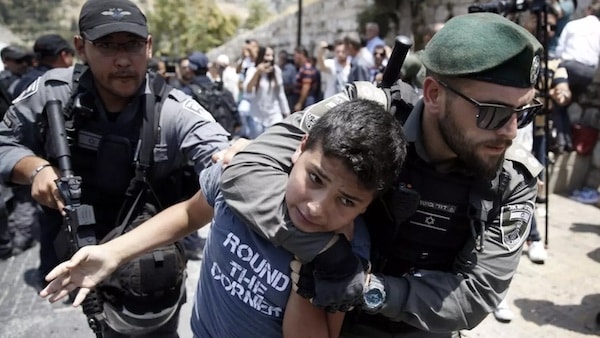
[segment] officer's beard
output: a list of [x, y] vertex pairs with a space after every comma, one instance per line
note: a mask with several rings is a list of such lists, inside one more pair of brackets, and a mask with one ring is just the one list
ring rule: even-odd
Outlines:
[[[504, 153], [499, 156], [485, 156], [477, 153], [478, 149], [492, 143], [488, 141], [474, 143], [466, 139], [463, 131], [459, 129], [452, 117], [455, 114], [449, 110], [450, 108], [447, 103], [445, 116], [441, 118], [438, 124], [442, 138], [452, 151], [457, 154], [458, 158], [464, 166], [478, 176], [487, 179], [493, 179], [496, 175], [504, 160]], [[512, 143], [508, 140], [507, 148]]]

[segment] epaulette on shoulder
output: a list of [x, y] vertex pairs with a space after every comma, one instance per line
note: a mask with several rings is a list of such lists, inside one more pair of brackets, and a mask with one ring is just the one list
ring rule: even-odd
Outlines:
[[60, 68], [54, 68], [49, 70], [42, 75], [43, 78], [45, 83], [50, 82], [59, 81], [57, 82], [70, 83], [72, 80], [73, 72], [73, 68], [62, 68], [58, 67]]
[[511, 147], [508, 148], [505, 154], [505, 159], [512, 162], [516, 163], [525, 170], [533, 177], [535, 177], [539, 175], [543, 169], [543, 165], [535, 158], [531, 152], [521, 145], [514, 142]]
[[168, 93], [168, 95], [178, 102], [182, 102], [186, 100], [191, 98], [191, 97], [180, 90], [175, 88], [172, 88]]

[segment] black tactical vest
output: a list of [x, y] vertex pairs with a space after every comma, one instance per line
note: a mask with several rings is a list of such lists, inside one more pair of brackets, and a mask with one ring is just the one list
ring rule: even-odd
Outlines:
[[[128, 121], [103, 121], [95, 111], [97, 102], [94, 95], [81, 88], [78, 83], [80, 77], [87, 69], [75, 68], [73, 80], [73, 93], [64, 110], [67, 135], [69, 141], [73, 171], [83, 179], [81, 203], [93, 205], [96, 217], [96, 238], [102, 238], [111, 230], [120, 224], [119, 216], [126, 199], [126, 193], [135, 174], [134, 158], [140, 141], [140, 132], [142, 128], [142, 122], [146, 109], [145, 95], [139, 97], [135, 116]], [[150, 184], [154, 192], [147, 201], [160, 210], [183, 199], [180, 180], [181, 172], [177, 171], [170, 176], [160, 180], [153, 180]], [[155, 83], [154, 77], [150, 77], [151, 90], [163, 93], [167, 91], [153, 87], [161, 87], [164, 83]], [[157, 104], [155, 109], [160, 110], [163, 104]]]
[[474, 178], [460, 174], [440, 174], [431, 166], [419, 158], [411, 144], [397, 187], [373, 203], [367, 211], [366, 215], [371, 237], [373, 272], [399, 277], [413, 269], [421, 269], [449, 271], [455, 258], [472, 234], [469, 215], [470, 196]]

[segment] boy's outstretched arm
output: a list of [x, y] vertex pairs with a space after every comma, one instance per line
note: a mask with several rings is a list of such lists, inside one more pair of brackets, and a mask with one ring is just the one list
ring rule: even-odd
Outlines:
[[106, 243], [99, 245], [85, 246], [75, 253], [71, 259], [58, 265], [45, 278], [51, 283], [39, 293], [42, 298], [50, 297], [49, 302], [56, 302], [77, 288], [81, 288], [72, 306], [77, 306], [82, 303], [89, 291], [118, 268], [122, 264], [146, 252], [177, 240], [207, 224], [212, 219], [213, 209], [207, 202], [203, 194], [199, 191], [191, 198], [166, 209], [132, 230]]

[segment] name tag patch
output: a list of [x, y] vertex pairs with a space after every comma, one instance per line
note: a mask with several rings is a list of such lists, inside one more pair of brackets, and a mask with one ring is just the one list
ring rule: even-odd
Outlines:
[[213, 116], [208, 112], [196, 101], [195, 100], [190, 98], [183, 103], [183, 108], [194, 113], [199, 115], [204, 119], [210, 121], [215, 122], [215, 120]]
[[514, 251], [520, 247], [526, 239], [527, 234], [528, 234], [534, 211], [534, 204], [528, 201], [524, 203], [504, 206], [501, 210], [500, 226], [502, 237], [502, 242], [506, 249], [510, 251]]
[[80, 131], [78, 135], [78, 138], [77, 143], [79, 147], [90, 150], [97, 151], [98, 149], [101, 138], [101, 136], [93, 133], [84, 131]]

